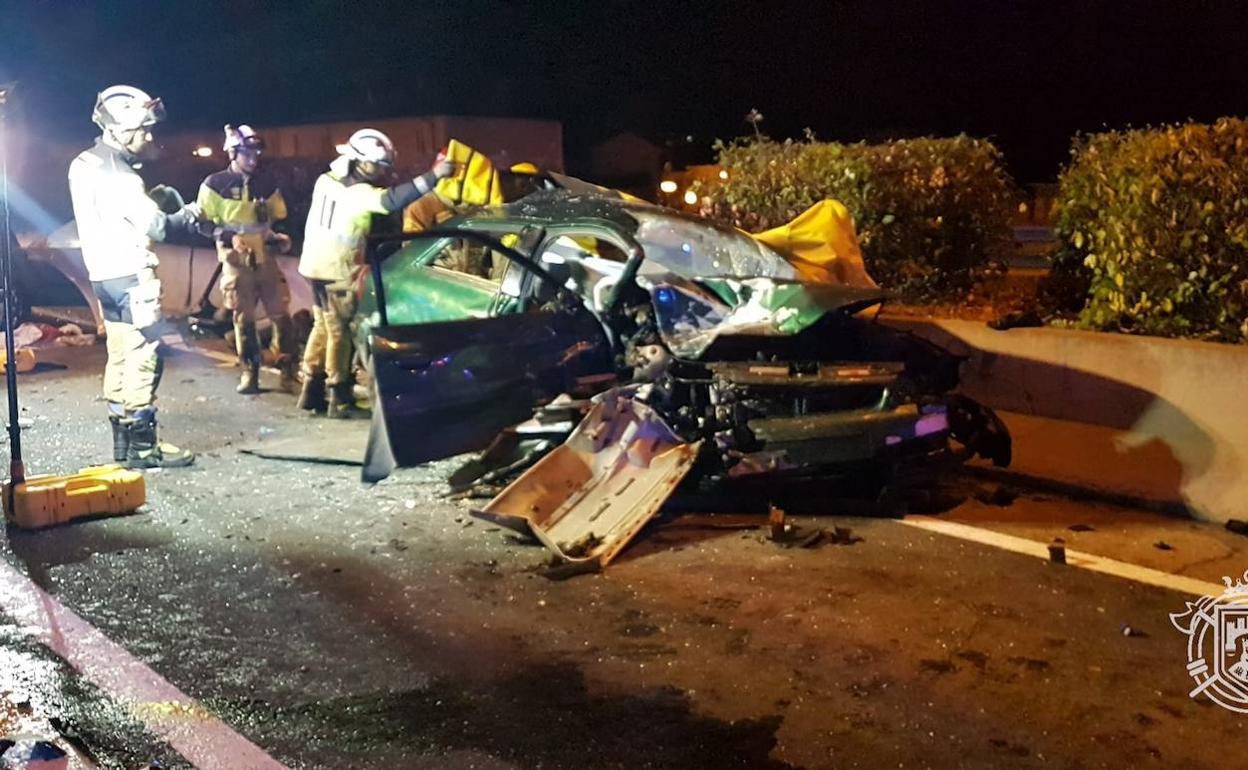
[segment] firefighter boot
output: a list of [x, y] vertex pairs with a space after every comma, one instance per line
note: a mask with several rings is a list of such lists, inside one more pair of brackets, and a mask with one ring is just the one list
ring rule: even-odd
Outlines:
[[109, 408], [110, 412], [109, 419], [111, 425], [113, 442], [113, 460], [118, 463], [124, 463], [128, 460], [129, 437], [128, 427], [124, 420], [124, 408], [119, 404], [110, 403]]
[[195, 461], [195, 455], [188, 451], [159, 441], [155, 409], [147, 408], [130, 414], [125, 423], [128, 429], [129, 444], [128, 449], [127, 466], [132, 469], [168, 468], [187, 467]]
[[261, 358], [256, 330], [254, 322], [246, 320], [241, 312], [235, 310], [234, 323], [236, 342], [236, 347], [239, 363], [243, 370], [236, 392], [240, 394], [255, 394], [260, 392], [259, 383], [259, 371]]
[[293, 394], [300, 393], [299, 383], [296, 375], [297, 364], [293, 356], [283, 356], [278, 359], [277, 364], [279, 371], [279, 389], [284, 392]]
[[293, 351], [294, 334], [292, 320], [289, 315], [283, 314], [272, 319], [272, 337], [270, 347], [276, 357], [276, 365], [279, 371], [279, 390], [289, 393], [298, 393], [299, 385], [296, 375], [298, 360]]
[[326, 389], [326, 376], [323, 372], [316, 374], [305, 373], [302, 387], [297, 404], [298, 408], [304, 410], [315, 413], [323, 413], [327, 410]]
[[260, 392], [259, 381], [259, 375], [260, 363], [258, 359], [254, 358], [253, 359], [240, 362], [243, 368], [239, 384], [236, 388], [236, 392], [240, 394], [256, 394]]
[[367, 412], [358, 408], [355, 402], [352, 383], [348, 382], [338, 383], [331, 387], [327, 404], [327, 416], [333, 419], [349, 419], [360, 418], [368, 416]]

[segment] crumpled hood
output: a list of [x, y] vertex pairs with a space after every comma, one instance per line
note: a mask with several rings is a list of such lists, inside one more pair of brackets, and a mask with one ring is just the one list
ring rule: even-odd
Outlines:
[[677, 356], [697, 359], [722, 335], [791, 336], [800, 333], [831, 312], [855, 313], [881, 302], [887, 297], [881, 289], [827, 284], [814, 284], [774, 278], [708, 278], [691, 281], [670, 273], [637, 275], [637, 283], [651, 293], [660, 332], [667, 347]]

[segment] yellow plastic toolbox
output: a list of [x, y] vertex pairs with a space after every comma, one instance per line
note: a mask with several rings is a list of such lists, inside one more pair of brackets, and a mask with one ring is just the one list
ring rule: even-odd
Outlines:
[[65, 523], [83, 517], [116, 515], [134, 512], [146, 502], [145, 477], [139, 472], [126, 469], [119, 465], [104, 465], [85, 469], [77, 473], [65, 475], [35, 475], [14, 486], [9, 481], [3, 485], [3, 500], [6, 519], [21, 528], [36, 529]]

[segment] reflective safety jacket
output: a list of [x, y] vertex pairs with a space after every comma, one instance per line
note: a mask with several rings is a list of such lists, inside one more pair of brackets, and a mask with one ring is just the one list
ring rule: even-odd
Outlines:
[[298, 270], [305, 278], [349, 284], [363, 260], [366, 239], [372, 228], [372, 217], [378, 214], [389, 214], [402, 209], [433, 189], [436, 180], [431, 173], [391, 188], [383, 188], [354, 178], [347, 173], [347, 164], [335, 161], [329, 171], [319, 177], [315, 183], [305, 231], [303, 248]]
[[166, 233], [184, 225], [185, 214], [175, 219], [164, 213], [146, 193], [143, 180], [131, 165], [133, 161], [124, 152], [97, 139], [95, 146], [79, 154], [71, 163], [68, 174], [73, 209], [84, 262], [91, 281], [98, 282], [136, 275], [145, 269], [155, 267], [159, 260], [151, 249], [152, 240], [165, 240]]
[[268, 257], [264, 235], [272, 224], [287, 217], [287, 205], [274, 180], [262, 170], [251, 176], [227, 168], [208, 176], [201, 185], [196, 199], [204, 215], [221, 229], [217, 241], [219, 253], [232, 249], [232, 238], [237, 233], [254, 254], [257, 262], [264, 262]]

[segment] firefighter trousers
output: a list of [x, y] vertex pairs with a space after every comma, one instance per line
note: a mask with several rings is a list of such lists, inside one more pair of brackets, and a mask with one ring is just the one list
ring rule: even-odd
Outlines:
[[236, 351], [241, 362], [259, 361], [260, 347], [255, 325], [257, 308], [262, 303], [273, 328], [270, 348], [279, 360], [291, 357], [294, 353], [293, 330], [289, 313], [290, 291], [280, 268], [274, 259], [266, 259], [252, 267], [237, 258], [229, 258], [230, 251], [222, 261], [221, 287], [225, 307], [232, 312]]
[[141, 275], [93, 283], [93, 290], [100, 303], [107, 340], [107, 360], [104, 377], [104, 396], [110, 405], [133, 412], [153, 405], [163, 368], [158, 332], [160, 324], [152, 324], [141, 328], [133, 323], [136, 303], [142, 303], [138, 296], [145, 293], [142, 287], [150, 288], [157, 280], [151, 270]]
[[351, 366], [353, 358], [353, 343], [351, 337], [351, 324], [356, 308], [356, 296], [345, 284], [313, 279], [311, 283], [313, 295], [313, 326], [303, 355], [302, 370], [305, 379], [324, 376], [328, 387], [351, 381]]

